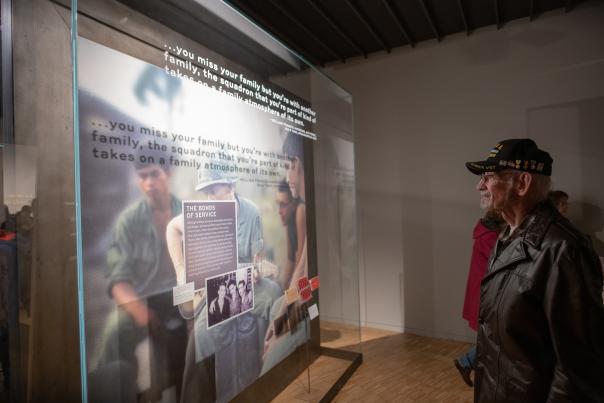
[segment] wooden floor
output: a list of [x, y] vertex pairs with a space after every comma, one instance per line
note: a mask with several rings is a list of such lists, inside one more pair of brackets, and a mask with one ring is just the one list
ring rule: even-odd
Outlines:
[[[451, 362], [470, 346], [465, 343], [390, 332], [368, 328], [362, 329], [360, 333], [358, 329], [322, 322], [321, 327], [323, 346], [350, 349], [363, 352], [363, 363], [357, 370], [334, 399], [334, 403], [362, 402], [367, 403], [377, 402], [470, 403], [473, 398], [472, 389], [465, 385]], [[323, 356], [313, 363], [309, 370], [304, 372], [272, 402], [291, 403], [318, 402], [348, 367], [349, 361]], [[5, 396], [0, 389], [0, 401], [4, 401]]]
[[[360, 347], [363, 354], [363, 363], [344, 386], [333, 401], [337, 403], [354, 402], [418, 402], [469, 403], [473, 401], [472, 389], [465, 384], [454, 367], [452, 361], [469, 347], [467, 343], [396, 333], [373, 329], [363, 328], [360, 336], [362, 340]], [[338, 378], [348, 365], [347, 361], [321, 356], [316, 362], [274, 400], [274, 402], [317, 402]], [[344, 328], [334, 325], [326, 331], [331, 334], [338, 328], [341, 336], [322, 344], [334, 347], [351, 346], [351, 342], [359, 339], [358, 330]], [[310, 388], [308, 379], [310, 374]]]

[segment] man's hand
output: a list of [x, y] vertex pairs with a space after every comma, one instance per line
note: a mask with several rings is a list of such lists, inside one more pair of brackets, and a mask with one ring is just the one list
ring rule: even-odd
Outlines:
[[209, 304], [208, 313], [210, 314], [214, 314], [215, 309], [214, 308], [216, 300], [216, 298]]
[[[277, 337], [274, 326], [274, 320], [270, 320], [270, 324], [267, 330], [266, 336], [265, 337], [264, 344], [263, 361], [266, 356], [268, 352], [272, 349], [277, 341]], [[287, 312], [287, 303], [285, 298], [284, 298], [275, 318], [279, 318]]]
[[123, 281], [114, 284], [111, 291], [116, 303], [130, 315], [138, 326], [143, 327], [147, 326], [151, 320], [155, 320], [155, 315], [140, 298], [129, 282]]
[[186, 319], [192, 319], [197, 308], [202, 302], [206, 296], [206, 292], [205, 287], [194, 293], [193, 300], [185, 302], [179, 306], [180, 311], [182, 316]]
[[139, 301], [126, 304], [122, 306], [133, 318], [136, 323], [139, 327], [147, 327], [155, 316], [154, 312], [147, 307], [145, 304]]
[[265, 360], [267, 354], [272, 348], [277, 338], [274, 329], [274, 323], [272, 320], [267, 331], [264, 343], [263, 360]]

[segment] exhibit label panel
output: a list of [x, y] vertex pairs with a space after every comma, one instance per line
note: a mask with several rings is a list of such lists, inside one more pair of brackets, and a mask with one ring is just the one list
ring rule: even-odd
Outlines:
[[237, 266], [237, 237], [236, 200], [210, 201], [183, 201], [184, 223], [183, 245], [185, 258], [186, 283], [193, 282], [195, 291], [204, 287], [206, 278], [235, 270]]

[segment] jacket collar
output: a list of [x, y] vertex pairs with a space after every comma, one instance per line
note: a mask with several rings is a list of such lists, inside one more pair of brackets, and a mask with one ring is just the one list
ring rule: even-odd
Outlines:
[[533, 210], [529, 217], [531, 220], [524, 234], [523, 241], [528, 245], [535, 249], [540, 249], [543, 240], [551, 224], [555, 221], [560, 218], [560, 215], [553, 204], [549, 201], [545, 201], [538, 204]]
[[528, 253], [528, 247], [535, 249], [539, 249], [550, 225], [558, 218], [559, 214], [553, 205], [548, 201], [537, 204], [529, 215], [519, 229], [520, 231], [510, 242], [508, 246], [499, 254], [497, 250], [503, 246], [501, 239], [497, 242], [490, 262], [488, 272], [484, 279], [485, 280], [490, 277], [495, 273], [513, 266], [522, 261], [531, 259]]

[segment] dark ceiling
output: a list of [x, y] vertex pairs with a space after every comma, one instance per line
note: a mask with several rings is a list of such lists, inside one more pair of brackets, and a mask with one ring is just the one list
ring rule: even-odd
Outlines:
[[466, 32], [469, 36], [477, 28], [494, 25], [501, 29], [508, 21], [526, 17], [531, 21], [548, 11], [562, 7], [567, 12], [586, 0], [225, 0], [312, 63], [318, 65], [334, 62], [344, 62], [350, 58], [360, 56], [366, 57], [373, 52], [382, 51], [390, 52], [393, 48], [404, 46], [414, 47], [418, 42], [433, 39], [440, 41], [452, 33]]

